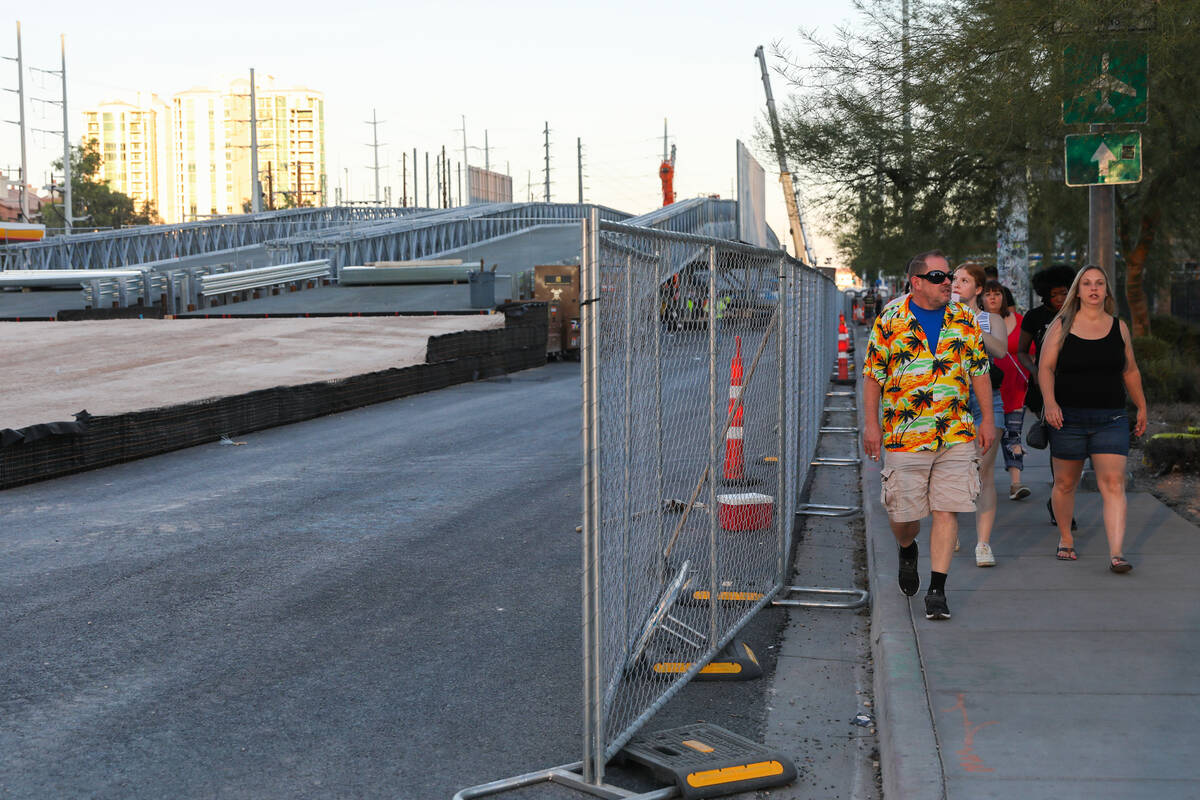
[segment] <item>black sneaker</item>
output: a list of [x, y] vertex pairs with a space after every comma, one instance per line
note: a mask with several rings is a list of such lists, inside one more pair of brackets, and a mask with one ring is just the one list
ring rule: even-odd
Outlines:
[[925, 614], [927, 619], [932, 620], [947, 620], [951, 618], [951, 614], [948, 605], [944, 591], [930, 589], [925, 596]]
[[[905, 558], [902, 554], [899, 557], [899, 566], [898, 581], [901, 591], [908, 596], [912, 596], [916, 594], [919, 589], [920, 584], [919, 575], [917, 569], [917, 557], [915, 553], [912, 559]], [[912, 547], [917, 548], [915, 540]]]

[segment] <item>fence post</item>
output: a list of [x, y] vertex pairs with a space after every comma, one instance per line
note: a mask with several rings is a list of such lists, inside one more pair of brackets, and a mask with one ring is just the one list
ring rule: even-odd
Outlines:
[[582, 618], [583, 660], [583, 754], [582, 775], [585, 782], [596, 785], [602, 784], [604, 772], [604, 737], [605, 721], [600, 672], [601, 657], [600, 604], [600, 562], [598, 500], [598, 463], [599, 421], [597, 413], [598, 389], [598, 334], [599, 266], [597, 262], [599, 233], [597, 211], [594, 207], [582, 223], [581, 286], [584, 290], [581, 306], [581, 350], [584, 415], [582, 432], [585, 455], [583, 470], [583, 613]]
[[630, 626], [630, 612], [633, 590], [631, 563], [632, 553], [631, 541], [633, 534], [632, 464], [633, 430], [632, 372], [634, 367], [633, 352], [633, 260], [631, 255], [625, 258], [624, 300], [623, 309], [624, 317], [623, 402], [623, 484], [624, 512], [622, 522], [622, 574], [623, 594], [621, 612], [620, 629], [627, 633]]
[[709, 627], [708, 640], [711, 645], [720, 639], [717, 624], [719, 587], [718, 556], [718, 509], [716, 495], [717, 476], [722, 474], [721, 465], [718, 461], [717, 370], [716, 291], [716, 275], [717, 267], [716, 246], [709, 245], [708, 317], [709, 381], [709, 450], [709, 556], [710, 562]]
[[780, 256], [776, 271], [777, 277], [776, 293], [778, 306], [777, 339], [777, 371], [778, 401], [777, 405], [776, 468], [777, 472], [775, 514], [779, 537], [776, 582], [781, 583], [787, 579], [787, 565], [790, 554], [791, 524], [790, 503], [785, 494], [787, 484], [786, 473], [791, 467], [786, 451], [786, 433], [788, 429], [786, 407], [789, 384], [787, 374], [788, 288], [790, 284], [786, 272], [788, 265], [786, 256]]
[[[656, 450], [656, 496], [659, 502], [657, 507], [658, 531], [657, 554], [663, 554], [666, 541], [665, 518], [662, 504], [665, 497], [664, 456], [663, 454], [662, 351], [662, 339], [663, 313], [661, 293], [661, 284], [664, 278], [662, 271], [663, 262], [668, 256], [670, 245], [664, 243], [655, 261], [654, 274], [655, 297], [654, 354], [655, 428]], [[664, 586], [668, 580], [668, 570], [665, 558], [658, 558], [661, 565], [659, 579]]]

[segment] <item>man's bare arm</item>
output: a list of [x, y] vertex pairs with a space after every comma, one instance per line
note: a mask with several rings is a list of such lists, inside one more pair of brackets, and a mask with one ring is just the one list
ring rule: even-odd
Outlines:
[[864, 412], [863, 446], [867, 456], [873, 460], [879, 460], [882, 436], [879, 420], [879, 408], [882, 391], [882, 385], [872, 377], [864, 377], [862, 384], [862, 389]]

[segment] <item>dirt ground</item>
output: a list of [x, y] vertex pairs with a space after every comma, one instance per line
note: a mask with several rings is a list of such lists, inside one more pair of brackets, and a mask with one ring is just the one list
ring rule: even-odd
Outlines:
[[[1200, 474], [1176, 471], [1160, 476], [1145, 463], [1143, 450], [1136, 445], [1130, 450], [1129, 467], [1133, 477], [1130, 487], [1131, 491], [1145, 491], [1153, 494], [1183, 517], [1200, 527]], [[1200, 404], [1172, 404], [1164, 406], [1149, 406], [1147, 436], [1162, 432], [1184, 430], [1187, 426], [1200, 424]]]
[[4, 376], [0, 388], [0, 428], [19, 428], [45, 422], [71, 420], [73, 414], [85, 409], [93, 415], [111, 415], [280, 386], [335, 380], [359, 374], [424, 363], [429, 337], [458, 331], [503, 328], [503, 314], [417, 317], [358, 317], [201, 320], [126, 320], [6, 323], [0, 329], [0, 366]]

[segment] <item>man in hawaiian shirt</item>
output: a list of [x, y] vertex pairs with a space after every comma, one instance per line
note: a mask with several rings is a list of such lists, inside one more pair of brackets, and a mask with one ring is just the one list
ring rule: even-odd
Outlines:
[[[871, 331], [863, 367], [864, 450], [871, 459], [879, 460], [882, 450], [887, 452], [881, 472], [883, 501], [899, 548], [899, 586], [906, 596], [915, 595], [919, 588], [917, 537], [923, 517], [933, 515], [930, 540], [931, 578], [925, 601], [927, 619], [950, 619], [945, 583], [957, 534], [957, 512], [973, 512], [980, 487], [977, 450], [972, 442], [977, 435], [985, 452], [995, 435], [991, 404], [984, 404], [982, 429], [977, 432], [968, 407], [969, 387], [973, 386], [978, 397], [991, 397], [989, 363], [974, 314], [962, 303], [951, 303], [950, 265], [940, 250], [916, 255], [909, 263], [910, 295], [881, 313]], [[884, 402], [880, 429], [880, 397]]]

